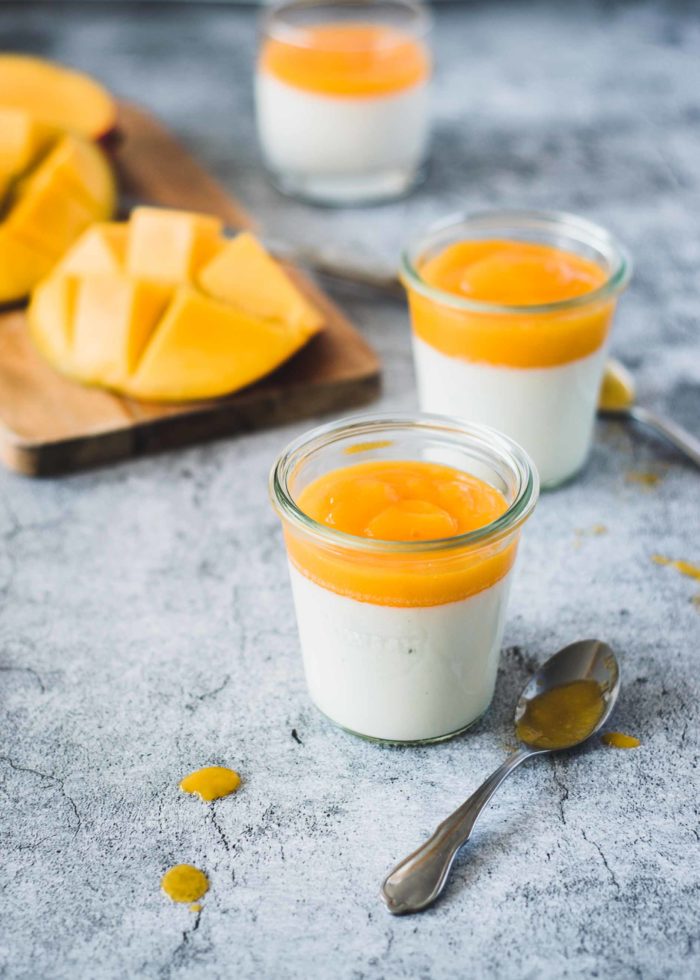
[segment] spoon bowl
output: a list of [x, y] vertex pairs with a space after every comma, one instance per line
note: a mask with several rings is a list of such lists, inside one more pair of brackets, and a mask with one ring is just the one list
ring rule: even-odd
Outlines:
[[588, 739], [604, 725], [613, 710], [619, 692], [620, 680], [619, 666], [612, 649], [600, 640], [583, 640], [569, 645], [547, 660], [530, 680], [520, 695], [515, 711], [516, 731], [520, 741], [531, 748], [541, 750], [543, 746], [523, 739], [520, 722], [526, 717], [529, 708], [534, 700], [549, 692], [582, 683], [590, 682], [596, 686], [600, 702], [600, 714], [592, 729], [588, 731], [583, 727], [577, 736], [566, 742], [567, 732], [560, 730], [554, 733], [558, 740], [556, 747], [547, 747], [548, 751], [566, 750], [580, 744]]
[[610, 358], [606, 365], [598, 402], [598, 414], [604, 417], [634, 421], [654, 431], [665, 439], [697, 466], [700, 467], [700, 440], [674, 421], [637, 404], [634, 380], [628, 370], [619, 362]]
[[381, 897], [390, 913], [400, 915], [421, 911], [431, 905], [442, 892], [457, 854], [469, 838], [478, 817], [504, 779], [525, 760], [554, 751], [572, 748], [590, 738], [604, 725], [613, 709], [619, 692], [620, 672], [614, 653], [608, 645], [593, 639], [570, 644], [545, 662], [525, 687], [518, 701], [515, 713], [516, 731], [521, 745], [457, 810], [441, 823], [428, 840], [393, 869], [382, 884]]

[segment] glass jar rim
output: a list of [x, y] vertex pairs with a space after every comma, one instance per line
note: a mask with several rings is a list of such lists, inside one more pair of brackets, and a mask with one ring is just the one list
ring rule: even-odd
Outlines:
[[[375, 18], [382, 5], [409, 13], [413, 21], [410, 30], [411, 35], [419, 40], [425, 38], [432, 28], [433, 20], [432, 14], [421, 0], [277, 0], [265, 9], [262, 18], [262, 33], [301, 48], [309, 46], [304, 37], [306, 29], [280, 20], [287, 11], [321, 9], [325, 7], [336, 7], [345, 9], [368, 10]], [[364, 45], [357, 50], [364, 50]]]
[[[539, 315], [553, 313], [561, 313], [607, 300], [624, 290], [629, 282], [632, 271], [632, 262], [628, 252], [615, 237], [600, 225], [571, 213], [562, 211], [507, 209], [492, 209], [483, 211], [454, 213], [433, 224], [402, 251], [400, 276], [405, 285], [438, 303], [466, 312], [496, 315]], [[453, 229], [461, 227], [488, 230], [494, 224], [506, 225], [522, 225], [522, 230], [553, 231], [558, 228], [565, 236], [567, 229], [578, 232], [581, 241], [600, 250], [608, 257], [611, 267], [605, 282], [594, 290], [569, 299], [543, 304], [505, 304], [471, 300], [431, 285], [424, 280], [416, 264], [431, 240]]]
[[[345, 549], [378, 554], [418, 554], [454, 551], [496, 540], [511, 534], [527, 520], [535, 506], [539, 493], [539, 478], [536, 468], [525, 451], [509, 437], [486, 425], [465, 422], [449, 416], [429, 414], [386, 414], [378, 413], [341, 419], [318, 427], [292, 441], [281, 453], [271, 470], [269, 478], [269, 492], [272, 503], [279, 516], [297, 529], [318, 539], [324, 544], [337, 546]], [[497, 519], [475, 530], [451, 537], [417, 541], [402, 541], [366, 538], [340, 531], [319, 522], [302, 511], [295, 501], [289, 488], [289, 479], [301, 459], [309, 452], [320, 449], [349, 435], [370, 437], [385, 428], [398, 429], [418, 429], [456, 433], [507, 461], [517, 477], [517, 489], [513, 500]]]

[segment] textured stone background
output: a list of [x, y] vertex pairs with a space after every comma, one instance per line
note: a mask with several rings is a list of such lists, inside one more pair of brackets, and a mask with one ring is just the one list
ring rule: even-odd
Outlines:
[[[379, 748], [334, 730], [311, 708], [305, 692], [279, 530], [266, 499], [266, 474], [278, 450], [305, 427], [298, 425], [62, 480], [32, 482], [0, 473], [0, 684], [2, 692], [0, 974], [14, 978], [220, 977], [257, 978], [684, 978], [698, 975], [698, 658], [700, 584], [651, 562], [653, 552], [700, 563], [698, 475], [659, 444], [616, 424], [600, 425], [590, 465], [579, 482], [544, 498], [526, 534], [495, 705], [476, 731], [447, 745], [421, 749]], [[224, 8], [53, 4], [0, 7], [1, 43], [71, 61], [158, 111], [280, 237], [346, 246], [389, 259], [411, 231], [456, 206], [539, 205], [577, 210], [610, 226], [625, 240], [638, 262], [634, 283], [620, 310], [613, 347], [636, 373], [642, 398], [698, 430], [700, 402], [698, 319], [700, 251], [700, 15], [695, 4], [478, 4], [440, 8], [436, 31], [435, 152], [429, 181], [411, 200], [373, 210], [333, 213], [285, 201], [267, 185], [260, 169], [250, 112], [255, 13]], [[606, 638], [619, 653], [625, 679], [615, 725], [642, 738], [642, 748], [625, 754], [594, 745], [576, 755], [534, 762], [504, 785], [462, 856], [445, 900], [421, 917], [392, 920], [376, 898], [382, 874], [497, 766], [510, 742], [513, 700], [535, 663], [573, 638], [590, 635]], [[384, 409], [415, 405], [405, 310], [389, 303], [345, 298], [346, 308], [385, 357]], [[211, 762], [231, 763], [246, 779], [240, 794], [209, 807], [179, 793], [176, 782], [190, 769]], [[180, 860], [200, 865], [212, 880], [200, 915], [172, 904], [158, 890], [162, 871]], [[661, 480], [651, 490], [629, 480], [630, 471], [653, 471]]]

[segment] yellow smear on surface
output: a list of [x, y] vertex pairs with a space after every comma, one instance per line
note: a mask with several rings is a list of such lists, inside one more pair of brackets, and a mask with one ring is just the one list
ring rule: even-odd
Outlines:
[[575, 533], [579, 536], [601, 536], [608, 533], [608, 529], [606, 525], [599, 523], [593, 525], [589, 528], [578, 528]]
[[169, 869], [161, 879], [161, 888], [173, 901], [183, 903], [194, 903], [208, 891], [209, 883], [205, 874], [194, 866], [185, 864], [180, 864]]
[[538, 695], [528, 702], [523, 715], [517, 722], [516, 733], [520, 740], [536, 748], [557, 749], [573, 745], [585, 739], [593, 732], [604, 711], [603, 689], [597, 681], [589, 679], [575, 681], [555, 687]]
[[654, 488], [663, 478], [660, 473], [640, 471], [629, 471], [624, 475], [627, 482], [637, 484], [647, 488]]
[[201, 911], [202, 907], [201, 903], [191, 903], [189, 906], [189, 910], [195, 913], [197, 913]]
[[237, 790], [241, 783], [241, 779], [238, 773], [228, 768], [220, 766], [212, 766], [200, 769], [183, 778], [179, 785], [181, 790], [185, 792], [198, 795], [203, 801], [209, 802], [229, 795]]
[[696, 565], [684, 560], [674, 560], [658, 554], [652, 555], [652, 561], [660, 565], [673, 567], [684, 576], [692, 578], [696, 580], [700, 580], [700, 566]]
[[618, 732], [605, 732], [601, 738], [604, 744], [611, 747], [621, 749], [629, 749], [638, 747], [641, 743], [639, 739], [633, 736]]
[[378, 449], [390, 447], [392, 444], [392, 440], [378, 440], [359, 443], [353, 445], [345, 448], [344, 452], [346, 455], [350, 455], [372, 451]]

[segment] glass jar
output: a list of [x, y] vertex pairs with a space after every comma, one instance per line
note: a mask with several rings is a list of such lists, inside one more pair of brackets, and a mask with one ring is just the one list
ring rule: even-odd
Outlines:
[[[492, 426], [510, 436], [530, 454], [538, 469], [543, 487], [552, 487], [572, 477], [585, 463], [591, 444], [598, 395], [604, 369], [608, 337], [618, 297], [630, 279], [630, 260], [621, 246], [606, 230], [582, 218], [559, 212], [495, 211], [478, 214], [453, 216], [437, 224], [411, 245], [402, 255], [402, 279], [408, 294], [420, 406], [423, 411], [445, 413]], [[455, 244], [479, 241], [540, 243], [579, 256], [603, 269], [602, 285], [574, 298], [540, 305], [506, 305], [479, 301], [434, 287], [423, 279], [421, 270], [425, 263]]]
[[[373, 739], [392, 742], [430, 742], [449, 738], [467, 729], [486, 711], [493, 695], [509, 590], [521, 527], [533, 511], [538, 495], [538, 478], [526, 454], [508, 438], [488, 428], [434, 416], [377, 416], [356, 417], [322, 426], [294, 441], [277, 460], [270, 477], [271, 500], [282, 520], [307, 684], [312, 700], [324, 714], [345, 730]], [[382, 540], [348, 534], [313, 519], [297, 504], [301, 493], [323, 475], [358, 463], [393, 461], [433, 462], [475, 476], [504, 495], [507, 509], [494, 521], [469, 533], [432, 540]]]
[[427, 152], [429, 119], [428, 93], [431, 64], [426, 38], [430, 27], [430, 16], [418, 0], [294, 0], [277, 5], [264, 15], [260, 50], [256, 73], [256, 111], [259, 140], [266, 165], [275, 184], [284, 192], [317, 203], [342, 206], [387, 200], [404, 194], [422, 177]]

